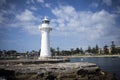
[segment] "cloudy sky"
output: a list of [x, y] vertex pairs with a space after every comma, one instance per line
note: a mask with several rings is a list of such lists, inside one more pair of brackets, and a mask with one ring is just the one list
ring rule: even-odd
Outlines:
[[69, 49], [78, 47], [80, 48], [81, 47], [85, 49], [89, 46], [94, 46], [98, 43], [99, 47], [103, 47], [105, 44], [110, 45], [111, 45], [111, 41], [115, 41], [116, 46], [120, 46], [120, 0], [0, 0], [0, 49], [3, 50], [16, 50], [22, 52], [34, 50], [38, 50], [40, 49], [41, 41], [41, 34], [38, 28], [39, 25], [41, 25], [41, 21], [46, 15], [50, 20], [51, 21], [50, 25], [53, 29], [53, 30], [50, 34], [50, 41], [51, 47], [55, 48], [58, 47], [62, 50], [63, 49]]

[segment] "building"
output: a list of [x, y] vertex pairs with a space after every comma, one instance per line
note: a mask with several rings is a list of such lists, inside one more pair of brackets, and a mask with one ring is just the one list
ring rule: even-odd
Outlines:
[[42, 25], [40, 26], [39, 27], [39, 28], [41, 32], [42, 37], [41, 38], [41, 50], [39, 59], [42, 59], [51, 57], [50, 45], [49, 34], [52, 29], [49, 25], [50, 22], [46, 16], [42, 21]]

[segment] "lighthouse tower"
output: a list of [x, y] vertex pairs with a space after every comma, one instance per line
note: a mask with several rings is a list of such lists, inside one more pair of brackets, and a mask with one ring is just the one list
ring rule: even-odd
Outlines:
[[42, 59], [51, 57], [50, 47], [49, 34], [52, 29], [49, 25], [50, 22], [47, 18], [46, 16], [42, 21], [42, 25], [40, 26], [39, 27], [39, 28], [41, 32], [42, 37], [41, 38], [41, 50], [39, 59]]

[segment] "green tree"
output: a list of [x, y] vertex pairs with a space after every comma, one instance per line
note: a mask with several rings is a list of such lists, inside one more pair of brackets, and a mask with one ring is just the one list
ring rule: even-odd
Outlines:
[[39, 57], [40, 55], [40, 53], [41, 49], [39, 49], [38, 54]]
[[0, 49], [0, 56], [4, 55], [3, 54], [3, 53]]
[[96, 48], [93, 47], [91, 50], [92, 51], [90, 52], [95, 54], [96, 52]]
[[56, 56], [56, 52], [54, 48], [51, 47], [50, 49], [52, 54], [52, 56]]
[[60, 55], [60, 51], [58, 46], [57, 49], [56, 53], [59, 55]]
[[11, 50], [7, 51], [8, 56], [9, 55], [13, 55], [17, 54], [17, 51], [15, 50]]
[[87, 52], [91, 53], [92, 51], [91, 47], [89, 45]]
[[98, 45], [96, 45], [95, 50], [96, 54], [100, 53], [99, 52], [99, 48]]
[[84, 52], [82, 48], [80, 48], [80, 53], [83, 54]]
[[116, 48], [114, 42], [115, 41], [110, 42], [112, 43], [111, 46], [111, 53], [114, 54], [116, 53]]
[[77, 54], [79, 54], [80, 53], [80, 49], [78, 48], [77, 47], [74, 53]]
[[74, 49], [72, 47], [70, 51], [72, 56], [73, 54], [74, 56]]
[[108, 46], [106, 44], [104, 47], [104, 54], [109, 54]]
[[71, 52], [67, 50], [63, 50], [62, 52], [63, 56], [69, 56]]

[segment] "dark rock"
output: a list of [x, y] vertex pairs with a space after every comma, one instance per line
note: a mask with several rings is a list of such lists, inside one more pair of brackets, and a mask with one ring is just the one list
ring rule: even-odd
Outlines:
[[12, 70], [8, 70], [0, 69], [0, 77], [3, 77], [7, 80], [15, 80], [15, 71]]
[[55, 80], [56, 78], [57, 77], [53, 75], [49, 75], [44, 79], [49, 80]]
[[[0, 76], [5, 76], [5, 79], [10, 80], [15, 80], [13, 79], [20, 80], [118, 80], [116, 79], [114, 74], [108, 73], [98, 68], [95, 64], [89, 63], [59, 63], [57, 64], [47, 64], [31, 65], [25, 65], [21, 66], [17, 65], [17, 67], [15, 66], [10, 66], [6, 68], [7, 67], [1, 67], [4, 69], [0, 69]], [[11, 70], [12, 69], [14, 70]]]
[[106, 80], [117, 80], [115, 76], [115, 74], [109, 73], [106, 75]]

